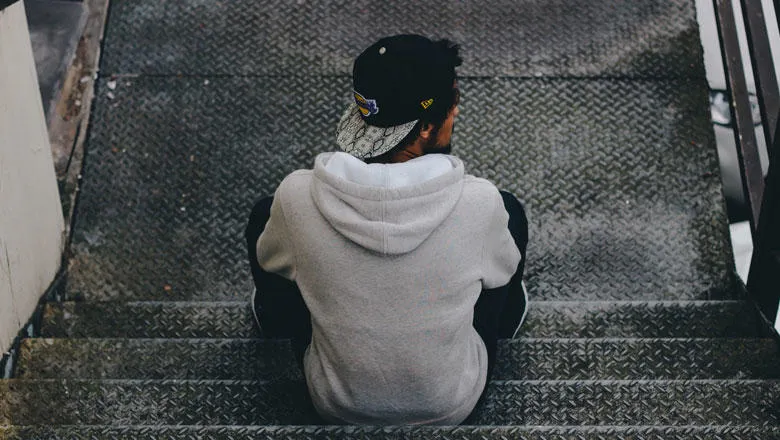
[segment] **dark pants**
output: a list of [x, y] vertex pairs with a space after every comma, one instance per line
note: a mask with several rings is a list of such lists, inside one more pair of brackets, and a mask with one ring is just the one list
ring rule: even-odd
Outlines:
[[[249, 262], [258, 297], [253, 306], [260, 322], [264, 336], [272, 338], [291, 338], [296, 358], [301, 368], [303, 355], [311, 339], [311, 325], [309, 312], [295, 283], [275, 274], [265, 272], [259, 265], [257, 259], [256, 244], [270, 216], [270, 209], [274, 198], [266, 197], [256, 202], [251, 213], [245, 235], [247, 243]], [[485, 290], [481, 293], [475, 306], [473, 325], [486, 344], [488, 355], [488, 380], [490, 380], [495, 364], [497, 342], [498, 338], [507, 338], [513, 335], [522, 317], [526, 305], [521, 283], [526, 257], [526, 250], [528, 239], [528, 222], [522, 205], [511, 193], [500, 191], [504, 204], [509, 216], [508, 228], [523, 257], [515, 274], [507, 285], [494, 289]]]

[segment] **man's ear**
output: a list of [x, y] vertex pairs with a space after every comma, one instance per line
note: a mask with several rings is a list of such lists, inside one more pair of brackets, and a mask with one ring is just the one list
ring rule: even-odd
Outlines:
[[420, 137], [424, 138], [425, 139], [429, 139], [432, 133], [434, 128], [434, 124], [430, 123], [426, 123], [421, 129], [420, 133]]

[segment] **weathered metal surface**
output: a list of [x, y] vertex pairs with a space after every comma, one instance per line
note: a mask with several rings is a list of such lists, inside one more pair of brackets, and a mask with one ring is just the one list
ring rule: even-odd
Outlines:
[[[748, 337], [764, 336], [755, 308], [747, 301], [615, 302], [573, 302], [535, 301], [530, 303], [526, 320], [519, 335], [524, 337], [597, 338], [609, 337], [642, 338], [681, 338]], [[248, 301], [244, 302], [201, 303], [179, 302], [146, 302], [124, 303], [107, 302], [48, 304], [45, 309], [41, 332], [44, 337], [96, 338], [100, 337], [123, 338], [255, 338], [260, 337]]]
[[[712, 136], [706, 111], [708, 104], [704, 80], [656, 80], [462, 79], [463, 99], [455, 136], [455, 151], [467, 163], [467, 169], [518, 195], [525, 202], [531, 225], [526, 279], [533, 299], [706, 299], [730, 297], [734, 290], [727, 227]], [[249, 208], [256, 197], [272, 193], [280, 180], [294, 169], [310, 167], [315, 153], [333, 150], [335, 123], [348, 97], [349, 79], [338, 77], [212, 78], [140, 78], [120, 78], [113, 92], [102, 82], [91, 136], [70, 267], [70, 293], [94, 300], [115, 299], [202, 300], [246, 298], [251, 288], [242, 234]]]
[[46, 305], [41, 326], [41, 335], [47, 337], [64, 337], [85, 338], [89, 337], [138, 338], [256, 338], [262, 336], [256, 326], [247, 294], [246, 301], [220, 302], [177, 302], [173, 301], [159, 302], [70, 302]]
[[762, 335], [763, 328], [753, 307], [749, 303], [736, 301], [722, 302], [691, 301], [671, 302], [532, 302], [529, 307], [528, 316], [521, 330], [520, 336], [543, 337], [574, 337], [589, 338], [622, 337], [667, 338], [682, 337], [748, 337]]
[[722, 54], [734, 123], [734, 132], [744, 194], [749, 210], [751, 231], [754, 237], [758, 224], [764, 188], [764, 181], [752, 117], [752, 113], [737, 34], [737, 29], [731, 0], [713, 0], [715, 8]]
[[497, 439], [538, 440], [711, 440], [780, 440], [780, 428], [768, 426], [762, 427], [742, 426], [636, 427], [588, 427], [460, 426], [433, 427], [429, 426], [405, 427], [309, 426], [246, 426], [194, 427], [190, 426], [172, 427], [127, 426], [115, 427], [103, 427], [0, 427], [0, 438], [7, 440], [37, 439], [58, 440], [192, 440], [205, 438], [211, 440], [235, 440], [291, 438], [305, 440], [347, 440], [372, 439], [395, 440], [418, 439], [467, 440]]
[[287, 340], [264, 340], [230, 339], [226, 340], [134, 339], [27, 339], [22, 342], [15, 377], [31, 379], [44, 378], [145, 379], [198, 379], [253, 380], [303, 379]]
[[206, 75], [350, 75], [353, 58], [379, 37], [400, 33], [411, 33], [450, 38], [462, 44], [466, 61], [461, 71], [466, 75], [489, 76], [561, 76], [704, 77], [694, 4], [687, 0], [652, 0], [628, 3], [617, 0], [554, 0], [550, 1], [476, 0], [459, 1], [435, 0], [413, 5], [377, 0], [366, 1], [342, 0], [307, 2], [234, 0], [221, 2], [183, 1], [172, 0], [151, 2], [122, 0], [112, 2], [101, 72], [105, 74]]
[[780, 378], [780, 358], [776, 341], [772, 339], [755, 340], [733, 339], [619, 339], [600, 340], [586, 339], [574, 340], [535, 339], [527, 341], [515, 340], [499, 345], [494, 375], [496, 379], [512, 380], [519, 379], [531, 380], [610, 379], [741, 379]]
[[[495, 378], [504, 380], [645, 379], [740, 379], [780, 378], [780, 359], [776, 342], [770, 339], [519, 339], [499, 341]], [[250, 380], [293, 379], [301, 377], [287, 341], [234, 339], [230, 340], [102, 339], [25, 339], [22, 344], [15, 377], [26, 379], [54, 378], [105, 379], [197, 379]]]
[[[740, 0], [745, 32], [749, 42], [748, 46], [750, 55], [750, 59], [756, 88], [765, 138], [765, 146], [773, 146], [780, 107], [780, 94], [768, 35], [767, 18], [764, 12], [761, 0]], [[768, 156], [770, 160], [776, 157], [771, 147], [767, 149]], [[752, 121], [756, 123], [760, 121]]]
[[[0, 424], [31, 425], [208, 425], [317, 424], [318, 420], [309, 402], [304, 382], [204, 381], [119, 381], [42, 380], [32, 381], [13, 379], [0, 382]], [[489, 384], [484, 407], [477, 411], [475, 425], [542, 425], [546, 426], [591, 425], [681, 426], [696, 425], [753, 426], [777, 426], [780, 420], [777, 404], [780, 394], [780, 382], [774, 381], [499, 381]]]

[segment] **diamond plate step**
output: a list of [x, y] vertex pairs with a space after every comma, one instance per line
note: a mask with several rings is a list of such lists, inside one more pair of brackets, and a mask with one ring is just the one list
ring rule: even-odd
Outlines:
[[451, 38], [462, 44], [466, 60], [462, 70], [463, 74], [485, 76], [704, 76], [693, 0], [652, 0], [627, 4], [618, 0], [552, 0], [543, 2], [506, 0], [431, 0], [413, 6], [379, 0], [341, 0], [334, 2], [290, 2], [286, 0], [206, 2], [196, 0], [144, 2], [119, 0], [112, 1], [101, 71], [109, 74], [260, 75], [350, 75], [353, 57], [379, 37], [404, 32]]
[[743, 379], [780, 378], [780, 354], [777, 341], [768, 339], [594, 339], [561, 340], [549, 339], [511, 340], [499, 345], [494, 375], [496, 379], [512, 380], [517, 379], [537, 380], [606, 379]]
[[[571, 302], [535, 301], [530, 303], [527, 318], [520, 332], [523, 337], [558, 338], [700, 338], [735, 337], [739, 338], [765, 336], [754, 307], [747, 301], [587, 302]], [[59, 304], [51, 303], [46, 305], [41, 332], [44, 337], [110, 338], [259, 338], [248, 302], [136, 302], [126, 303], [104, 302], [70, 302]]]
[[285, 340], [257, 340], [235, 339], [231, 340], [153, 339], [27, 339], [22, 341], [15, 377], [32, 379], [43, 378], [149, 379], [204, 379], [249, 380], [302, 379], [294, 358], [289, 342]]
[[[494, 378], [509, 380], [638, 379], [747, 379], [780, 378], [780, 357], [777, 343], [770, 339], [524, 339], [500, 341]], [[54, 339], [25, 339], [22, 344], [15, 377], [27, 379], [47, 378], [114, 379], [216, 379], [227, 380], [292, 379], [301, 377], [290, 348], [286, 341], [262, 340], [176, 340]]]
[[[0, 424], [33, 425], [194, 425], [318, 424], [308, 400], [304, 382], [282, 381], [263, 382], [249, 381], [173, 381], [27, 380], [12, 379], [0, 382]], [[683, 426], [688, 425], [777, 426], [780, 422], [778, 403], [780, 396], [780, 381], [500, 381], [489, 384], [484, 410], [478, 412], [475, 425], [602, 425], [606, 426], [629, 425]]]
[[108, 427], [26, 427], [0, 427], [0, 438], [7, 440], [18, 440], [36, 438], [52, 440], [190, 440], [198, 438], [207, 438], [211, 440], [235, 440], [291, 438], [306, 440], [323, 440], [372, 439], [399, 440], [411, 438], [453, 440], [511, 439], [524, 440], [707, 440], [780, 440], [780, 428], [768, 426], [764, 427], [743, 426], [633, 427], [583, 427], [463, 426], [373, 427], [343, 426], [222, 426], [218, 427], [202, 426], [176, 426], [160, 427], [138, 426]]
[[[479, 78], [460, 81], [463, 97], [454, 143], [455, 152], [463, 158], [469, 171], [517, 194], [526, 204], [531, 227], [526, 280], [533, 299], [557, 300], [696, 299], [730, 299], [737, 292], [712, 131], [707, 113], [708, 99], [705, 79], [648, 80]], [[242, 234], [254, 198], [272, 193], [281, 179], [294, 169], [311, 166], [315, 153], [336, 149], [333, 132], [350, 90], [348, 77], [275, 77], [215, 78], [120, 77], [113, 91], [101, 80], [89, 143], [69, 271], [69, 295], [94, 300], [236, 300], [235, 292], [250, 292], [251, 287]]]

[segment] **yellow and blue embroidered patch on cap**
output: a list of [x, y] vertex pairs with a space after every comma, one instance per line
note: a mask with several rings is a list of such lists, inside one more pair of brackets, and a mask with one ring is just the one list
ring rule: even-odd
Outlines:
[[358, 107], [363, 117], [367, 117], [371, 115], [377, 114], [379, 111], [376, 101], [372, 99], [368, 99], [364, 97], [358, 92], [354, 92], [354, 97]]

